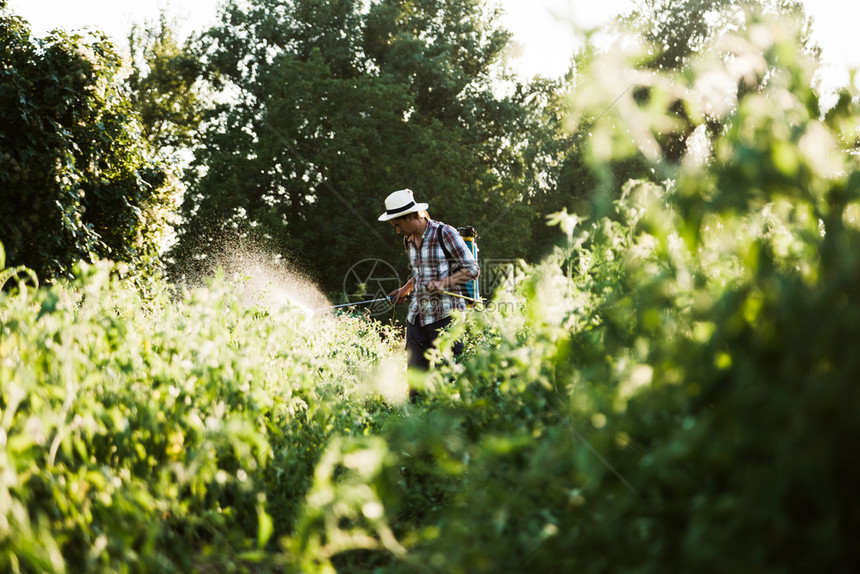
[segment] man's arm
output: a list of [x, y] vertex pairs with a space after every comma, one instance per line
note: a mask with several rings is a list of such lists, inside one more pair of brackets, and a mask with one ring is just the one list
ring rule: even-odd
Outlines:
[[454, 286], [464, 284], [471, 280], [476, 278], [468, 268], [462, 268], [451, 275], [438, 280], [427, 282], [427, 290], [432, 293], [444, 291], [448, 290]]

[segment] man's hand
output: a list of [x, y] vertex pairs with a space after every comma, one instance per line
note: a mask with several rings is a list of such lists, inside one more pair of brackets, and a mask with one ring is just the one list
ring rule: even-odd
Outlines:
[[432, 294], [444, 292], [447, 288], [447, 282], [444, 278], [440, 280], [436, 280], [430, 281], [425, 286], [427, 291]]
[[392, 303], [396, 304], [405, 301], [414, 288], [415, 282], [414, 276], [404, 285], [388, 294], [388, 296]]
[[388, 294], [389, 301], [394, 304], [401, 303], [405, 301], [411, 291], [411, 289], [408, 290], [403, 288], [400, 288], [395, 290]]

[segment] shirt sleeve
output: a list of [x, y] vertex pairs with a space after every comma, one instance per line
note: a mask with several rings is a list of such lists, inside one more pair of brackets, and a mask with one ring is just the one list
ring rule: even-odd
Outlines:
[[441, 238], [448, 250], [451, 256], [457, 263], [457, 267], [468, 269], [474, 280], [479, 276], [479, 265], [459, 233], [451, 225], [443, 225]]

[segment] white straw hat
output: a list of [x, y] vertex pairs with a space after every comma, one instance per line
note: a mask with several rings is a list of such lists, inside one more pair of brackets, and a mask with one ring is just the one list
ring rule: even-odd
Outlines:
[[416, 203], [411, 189], [403, 189], [391, 193], [385, 200], [386, 212], [379, 216], [378, 221], [387, 221], [410, 213], [424, 211], [430, 206], [426, 203]]

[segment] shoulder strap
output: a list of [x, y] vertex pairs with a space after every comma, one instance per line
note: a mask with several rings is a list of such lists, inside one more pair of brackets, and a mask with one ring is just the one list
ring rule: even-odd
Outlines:
[[442, 249], [446, 259], [449, 265], [449, 272], [453, 265], [453, 258], [450, 252], [446, 246], [444, 241], [443, 234], [443, 228], [445, 224], [440, 224], [437, 230], [437, 241]]
[[[446, 246], [444, 240], [443, 227], [447, 224], [441, 223], [437, 229], [437, 240], [443, 252], [448, 263], [449, 273], [452, 274], [459, 269], [458, 263], [452, 256], [449, 250]], [[456, 285], [450, 289], [456, 293], [464, 293], [465, 286], [461, 285]]]

